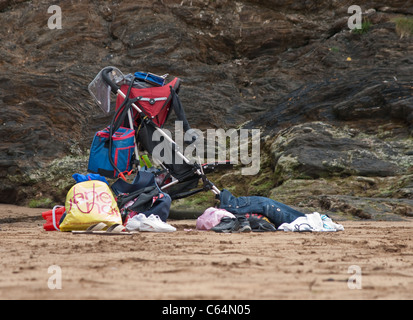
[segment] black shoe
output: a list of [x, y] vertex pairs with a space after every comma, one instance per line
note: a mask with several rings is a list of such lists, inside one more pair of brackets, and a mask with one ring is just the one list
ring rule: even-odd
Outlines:
[[239, 229], [233, 232], [247, 233], [252, 231], [252, 229], [248, 220], [245, 216], [238, 216], [237, 219], [239, 223]]
[[260, 214], [249, 214], [247, 216], [253, 233], [254, 232], [273, 232], [277, 231], [277, 230], [273, 224], [264, 216]]
[[211, 230], [216, 232], [219, 233], [230, 233], [238, 230], [240, 225], [240, 224], [237, 218], [223, 217], [220, 223], [211, 229]]

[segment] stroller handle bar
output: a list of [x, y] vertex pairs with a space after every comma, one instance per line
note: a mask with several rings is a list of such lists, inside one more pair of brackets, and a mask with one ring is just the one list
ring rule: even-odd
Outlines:
[[120, 87], [110, 79], [109, 74], [110, 73], [113, 71], [113, 68], [107, 68], [102, 71], [102, 77], [105, 82], [110, 86], [112, 91], [114, 94], [118, 93], [118, 90], [120, 90]]
[[[110, 79], [109, 75], [114, 69], [109, 67], [103, 70], [102, 75], [103, 80], [110, 86], [113, 93], [121, 95], [126, 100], [126, 95], [122, 92], [119, 86]], [[180, 152], [178, 146], [173, 139], [160, 128], [157, 126], [155, 126], [156, 130], [170, 143], [175, 146], [175, 151], [178, 156], [187, 164], [191, 164], [189, 160]], [[211, 189], [216, 195], [220, 195], [220, 191], [216, 186], [211, 183], [212, 185]], [[132, 107], [140, 114], [145, 114], [139, 107], [132, 103]], [[199, 176], [204, 177], [203, 171], [202, 173], [200, 169], [197, 169], [196, 172]], [[170, 185], [166, 186], [169, 187]]]

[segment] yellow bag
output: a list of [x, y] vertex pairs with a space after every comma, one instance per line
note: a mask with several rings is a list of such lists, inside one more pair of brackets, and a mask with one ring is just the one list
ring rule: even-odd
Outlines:
[[91, 226], [103, 222], [109, 226], [116, 224], [122, 224], [122, 219], [116, 202], [111, 191], [106, 183], [98, 180], [92, 180], [78, 183], [71, 188], [67, 195], [65, 204], [66, 216], [60, 227], [61, 231], [85, 230]]

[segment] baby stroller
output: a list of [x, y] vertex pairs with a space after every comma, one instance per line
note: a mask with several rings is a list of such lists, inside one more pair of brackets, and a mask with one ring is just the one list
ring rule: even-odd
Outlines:
[[[182, 121], [184, 131], [190, 134], [191, 130], [178, 96], [181, 80], [176, 78], [166, 84], [167, 75], [159, 76], [153, 74], [138, 72], [132, 75], [123, 75], [121, 71], [113, 67], [106, 67], [99, 73], [89, 86], [89, 91], [97, 103], [105, 113], [109, 113], [111, 109], [110, 92], [117, 94], [116, 105], [116, 110], [111, 124], [107, 130], [107, 135], [109, 139], [109, 144], [113, 142], [112, 137], [118, 133], [120, 128], [127, 128], [134, 133], [134, 153], [135, 165], [138, 175], [142, 159], [139, 155], [139, 151], [143, 150], [153, 156], [154, 149], [159, 145], [160, 141], [154, 141], [153, 137], [155, 133], [167, 142], [164, 146], [170, 146], [170, 150], [163, 151], [169, 154], [168, 161], [159, 162], [160, 168], [155, 170], [151, 168], [152, 172], [155, 173], [157, 183], [161, 190], [169, 194], [172, 200], [184, 198], [203, 191], [212, 191], [215, 195], [220, 195], [220, 190], [206, 177], [206, 173], [216, 170], [232, 168], [229, 161], [207, 164], [191, 161], [183, 154], [175, 141], [162, 129], [169, 116], [171, 111], [174, 110], [178, 120]], [[111, 154], [112, 146], [108, 145], [109, 153], [108, 159], [115, 170], [115, 176], [119, 177], [126, 181], [125, 174], [116, 165], [114, 158]], [[91, 172], [98, 173], [113, 179], [113, 171], [108, 173], [108, 171], [96, 172], [89, 170]], [[202, 187], [197, 187], [202, 180]], [[195, 134], [193, 140], [197, 139]]]

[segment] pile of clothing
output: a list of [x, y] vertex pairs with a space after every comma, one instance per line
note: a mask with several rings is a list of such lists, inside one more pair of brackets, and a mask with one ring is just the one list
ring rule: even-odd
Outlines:
[[197, 219], [197, 230], [210, 230], [221, 233], [256, 232], [290, 231], [299, 232], [327, 232], [344, 231], [344, 226], [334, 223], [331, 218], [326, 215], [322, 215], [317, 212], [310, 214], [305, 214], [277, 201], [268, 198], [255, 196], [245, 197], [235, 197], [227, 190], [223, 190], [220, 195], [220, 208], [209, 208]]
[[[77, 173], [73, 175], [76, 183], [68, 193], [65, 206], [57, 206], [52, 210], [42, 214], [47, 221], [43, 228], [49, 231], [56, 230], [90, 234], [94, 233], [129, 234], [140, 231], [153, 232], [175, 232], [176, 228], [167, 223], [172, 200], [170, 196], [160, 190], [156, 183], [153, 173], [142, 171], [131, 184], [119, 179], [110, 188], [105, 178], [95, 174], [82, 175]], [[255, 196], [245, 197], [235, 197], [229, 191], [224, 189], [219, 196], [220, 208], [208, 208], [197, 220], [196, 229], [201, 230], [210, 230], [219, 233], [273, 232], [281, 230], [299, 232], [320, 232], [343, 231], [345, 227], [335, 223], [326, 215], [322, 215], [317, 212], [310, 214], [305, 214], [277, 201], [268, 198]]]

